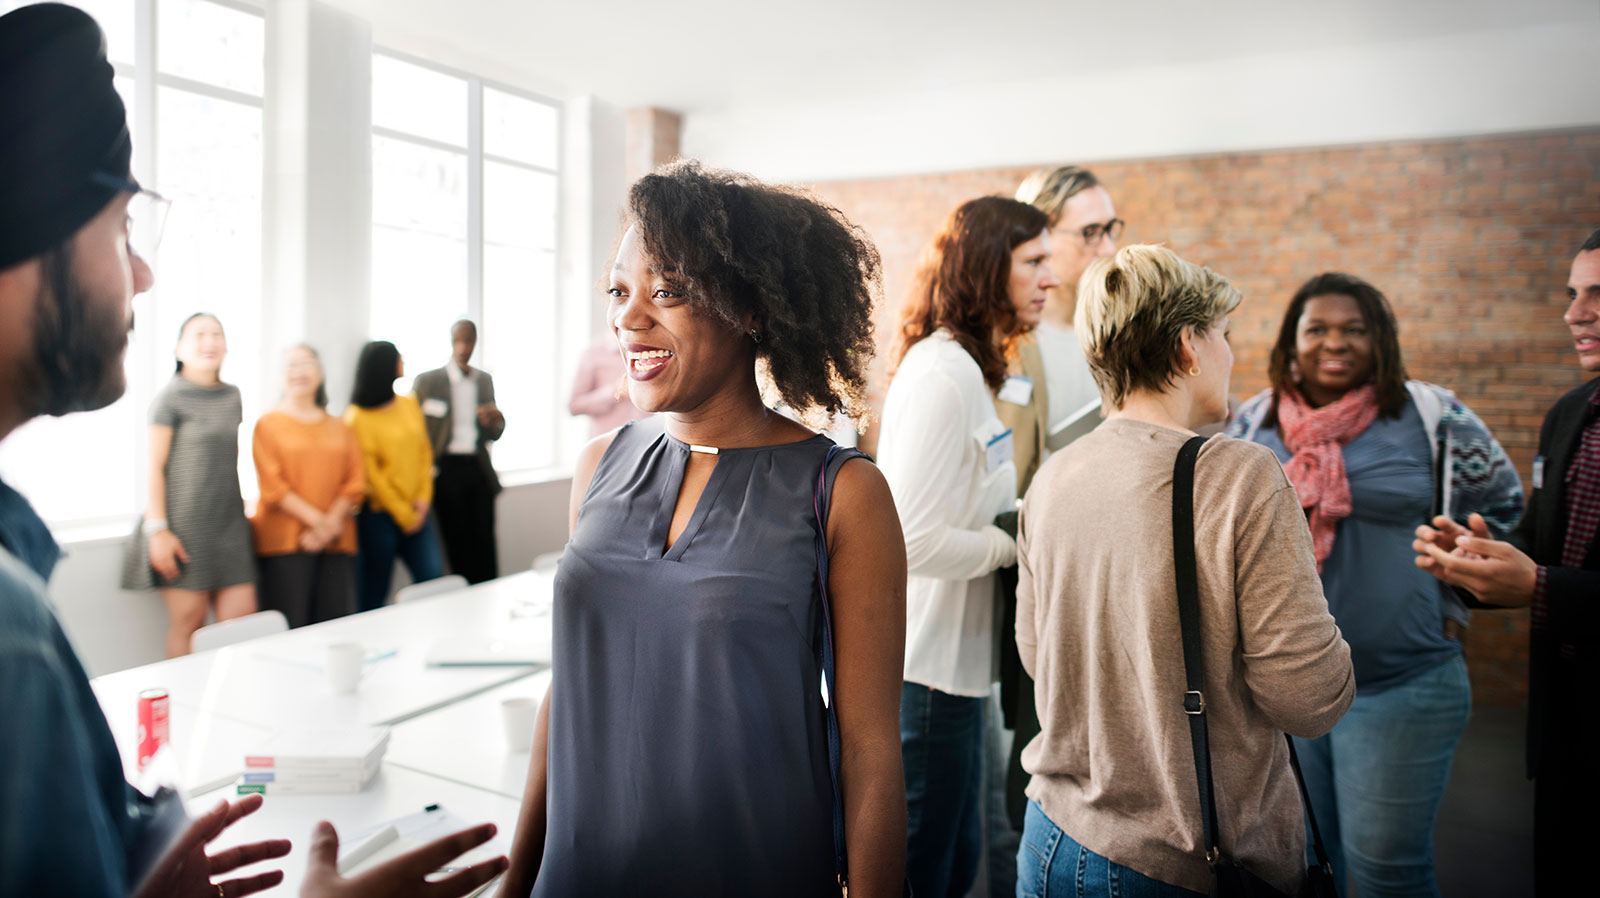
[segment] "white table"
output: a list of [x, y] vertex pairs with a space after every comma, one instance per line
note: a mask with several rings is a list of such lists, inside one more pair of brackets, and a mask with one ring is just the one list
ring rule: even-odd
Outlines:
[[[359, 794], [268, 797], [261, 811], [233, 827], [211, 846], [213, 851], [264, 838], [291, 838], [296, 850], [279, 864], [287, 876], [279, 894], [294, 894], [304, 874], [304, 846], [316, 821], [330, 819], [344, 837], [437, 803], [468, 824], [492, 820], [502, 832], [478, 857], [509, 850], [529, 754], [507, 752], [498, 702], [511, 695], [541, 698], [548, 683], [547, 667], [428, 667], [423, 661], [433, 641], [446, 636], [469, 636], [549, 645], [552, 573], [528, 571], [462, 590], [96, 678], [92, 685], [114, 731], [130, 781], [138, 782], [134, 764], [137, 693], [151, 687], [167, 688], [178, 777], [192, 813], [203, 812], [222, 798], [237, 798], [233, 781], [250, 746], [285, 726], [361, 723], [393, 726], [383, 769]], [[333, 642], [357, 642], [388, 657], [370, 661], [355, 695], [332, 695], [320, 666], [323, 649]]]
[[[510, 698], [542, 699], [551, 680], [547, 669], [533, 675], [393, 726], [385, 760], [390, 763], [519, 800], [523, 792], [530, 760], [528, 751], [510, 752], [504, 737], [500, 701]], [[475, 734], [476, 738], [461, 739], [463, 733]]]
[[[175, 712], [182, 708], [271, 728], [319, 722], [390, 725], [530, 674], [532, 667], [426, 667], [423, 658], [435, 639], [445, 635], [473, 635], [548, 644], [550, 624], [547, 612], [552, 574], [528, 571], [459, 591], [277, 634], [237, 645], [97, 677], [92, 683], [102, 706], [117, 714], [136, 708], [138, 692], [151, 687], [167, 688]], [[356, 695], [332, 695], [320, 667], [323, 650], [334, 642], [358, 642], [375, 651], [395, 650], [394, 656], [370, 662]]]

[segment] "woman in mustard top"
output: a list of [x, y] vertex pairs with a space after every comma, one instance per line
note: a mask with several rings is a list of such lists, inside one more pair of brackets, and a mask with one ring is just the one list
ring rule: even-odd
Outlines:
[[403, 561], [415, 583], [443, 576], [443, 560], [436, 525], [430, 512], [433, 491], [432, 452], [421, 411], [414, 397], [395, 394], [392, 383], [404, 374], [403, 361], [394, 344], [384, 341], [368, 342], [359, 357], [351, 403], [344, 417], [356, 435], [364, 462], [367, 496], [356, 517], [359, 542], [357, 570], [358, 610], [365, 611], [381, 607], [387, 599], [396, 557]]
[[327, 398], [321, 361], [314, 349], [302, 343], [286, 351], [282, 402], [258, 421], [253, 435], [253, 454], [261, 496], [252, 522], [258, 559], [260, 606], [283, 612], [293, 628], [355, 612], [355, 525], [352, 515], [366, 493], [361, 449], [351, 428], [326, 412]]

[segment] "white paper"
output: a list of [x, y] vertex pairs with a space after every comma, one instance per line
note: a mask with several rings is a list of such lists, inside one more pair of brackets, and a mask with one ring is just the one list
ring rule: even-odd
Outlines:
[[[440, 838], [450, 835], [476, 825], [453, 814], [443, 807], [433, 806], [434, 810], [426, 810], [385, 822], [353, 834], [352, 848], [341, 854], [338, 866], [341, 875], [358, 874]], [[507, 853], [508, 848], [501, 835], [497, 835], [486, 843], [452, 860], [438, 872], [446, 873], [482, 862]]]

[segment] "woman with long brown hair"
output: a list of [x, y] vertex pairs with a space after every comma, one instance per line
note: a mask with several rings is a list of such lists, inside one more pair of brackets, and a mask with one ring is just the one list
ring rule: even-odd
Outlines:
[[994, 393], [1006, 379], [1007, 359], [1022, 334], [1039, 322], [1048, 289], [1057, 285], [1049, 264], [1048, 218], [1042, 211], [1013, 199], [986, 197], [966, 202], [953, 213], [925, 256], [914, 290], [903, 309], [891, 360], [891, 382], [885, 399], [878, 462], [891, 487], [904, 531], [908, 561], [906, 654], [900, 720], [908, 804], [908, 878], [918, 896], [962, 895], [972, 883], [980, 854], [981, 780], [985, 697], [990, 694], [994, 648], [994, 571], [1015, 562], [1015, 539], [994, 521], [1016, 505], [1016, 480], [1010, 433], [995, 414]]

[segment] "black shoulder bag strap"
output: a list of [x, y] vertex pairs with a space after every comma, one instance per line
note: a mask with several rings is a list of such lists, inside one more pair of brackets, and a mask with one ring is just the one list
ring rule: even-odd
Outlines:
[[1193, 487], [1196, 458], [1206, 438], [1194, 436], [1178, 452], [1173, 475], [1172, 508], [1173, 543], [1178, 603], [1186, 681], [1182, 707], [1188, 717], [1202, 816], [1206, 861], [1214, 866], [1220, 858], [1219, 832], [1209, 751], [1203, 682], [1203, 658], [1200, 631], [1197, 568], [1193, 529]]
[[[1221, 859], [1219, 826], [1214, 793], [1205, 711], [1204, 676], [1194, 532], [1193, 502], [1195, 462], [1206, 437], [1194, 436], [1178, 452], [1174, 468], [1172, 509], [1175, 569], [1186, 681], [1183, 708], [1188, 717], [1201, 807], [1207, 860], [1214, 868]], [[1331, 867], [1303, 779], [1292, 739], [1285, 733], [1290, 760], [1313, 837], [1313, 845], [1319, 868], [1331, 879]]]
[[815, 549], [822, 616], [822, 659], [827, 698], [825, 716], [830, 778], [834, 798], [832, 820], [835, 855], [836, 876], [841, 889], [847, 891], [848, 869], [841, 776], [842, 745], [835, 707], [837, 700], [831, 607], [828, 594], [828, 551], [826, 539], [826, 520], [831, 498], [827, 476], [837, 457], [844, 454], [849, 461], [851, 450], [836, 445], [829, 448], [817, 478], [814, 491]]

